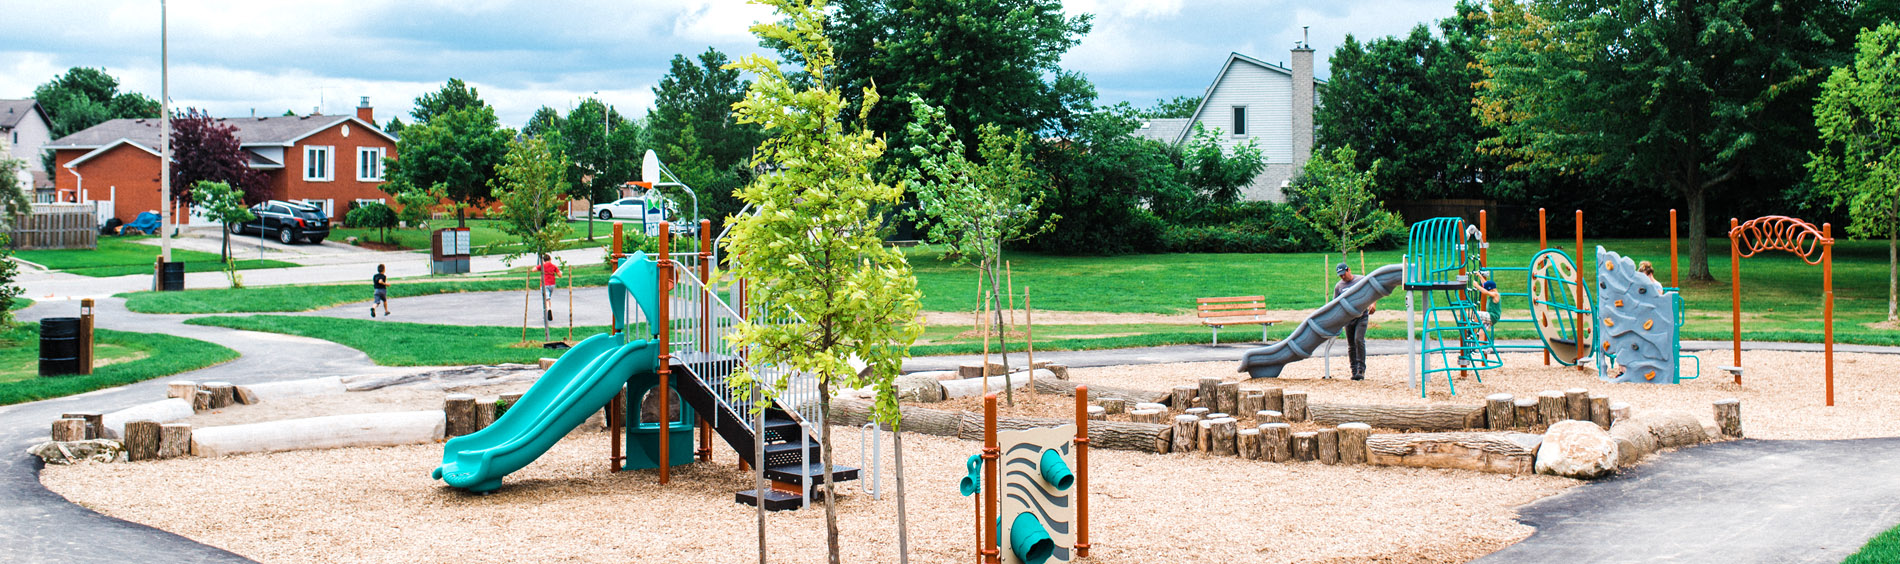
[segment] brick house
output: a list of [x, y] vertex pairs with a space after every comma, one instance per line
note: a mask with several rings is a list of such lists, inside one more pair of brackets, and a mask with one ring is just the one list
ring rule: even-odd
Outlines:
[[[353, 116], [316, 115], [272, 117], [218, 118], [217, 123], [233, 127], [252, 168], [266, 173], [270, 199], [310, 201], [335, 218], [352, 201], [374, 200], [390, 203], [391, 195], [384, 191], [384, 158], [395, 158], [395, 138], [376, 127], [366, 98]], [[111, 201], [112, 216], [130, 223], [140, 212], [157, 210], [160, 204], [160, 124], [158, 119], [115, 119], [53, 141], [44, 148], [55, 152], [56, 188], [61, 201]], [[209, 224], [194, 216], [191, 225]]]

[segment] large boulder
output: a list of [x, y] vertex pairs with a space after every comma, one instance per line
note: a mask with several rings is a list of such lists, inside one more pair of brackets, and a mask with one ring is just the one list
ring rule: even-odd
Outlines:
[[1537, 472], [1581, 479], [1598, 478], [1612, 473], [1618, 465], [1618, 443], [1608, 433], [1590, 421], [1567, 420], [1551, 425], [1544, 434], [1542, 444], [1537, 450], [1535, 468]]
[[916, 373], [899, 376], [894, 383], [899, 402], [916, 402], [931, 403], [944, 401], [944, 391], [936, 373]]
[[53, 441], [41, 443], [28, 449], [29, 454], [39, 457], [49, 464], [71, 464], [84, 460], [109, 463], [122, 460], [125, 451], [123, 445], [119, 441], [106, 439], [61, 442]]

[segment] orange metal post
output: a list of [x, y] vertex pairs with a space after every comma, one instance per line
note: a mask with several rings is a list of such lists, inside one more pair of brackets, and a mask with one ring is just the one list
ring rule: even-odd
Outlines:
[[985, 395], [984, 402], [985, 423], [982, 456], [984, 462], [983, 493], [984, 513], [979, 525], [985, 532], [986, 541], [982, 546], [984, 560], [990, 564], [997, 564], [1001, 562], [999, 550], [1000, 540], [994, 532], [998, 507], [997, 489], [999, 485], [999, 461], [1000, 451], [997, 435], [997, 395], [993, 392]]
[[[610, 429], [611, 453], [610, 452], [611, 472], [619, 472], [622, 468], [624, 457], [622, 453], [621, 435], [624, 418], [624, 400], [627, 395], [624, 384], [623, 389], [609, 405], [607, 412], [608, 425]], [[623, 227], [620, 222], [614, 222], [612, 230], [612, 251], [609, 264], [610, 272], [616, 270], [623, 256], [624, 240]], [[615, 319], [609, 334], [619, 334], [622, 329], [623, 320]], [[630, 324], [630, 319], [625, 321]]]
[[616, 270], [621, 260], [624, 256], [624, 243], [623, 224], [619, 222], [613, 223], [612, 249], [612, 253], [609, 264], [610, 266], [610, 271]]
[[661, 222], [659, 226], [659, 238], [657, 256], [659, 272], [656, 325], [653, 329], [658, 336], [658, 377], [659, 401], [658, 410], [660, 423], [658, 451], [659, 483], [665, 486], [670, 480], [670, 430], [671, 420], [667, 415], [671, 413], [670, 334], [670, 291], [673, 284], [673, 264], [669, 257], [671, 238], [671, 226], [669, 222]]
[[[699, 224], [699, 232], [698, 274], [701, 284], [702, 293], [700, 300], [699, 324], [700, 328], [700, 346], [705, 349], [699, 352], [708, 353], [716, 349], [710, 333], [711, 321], [710, 303], [712, 298], [711, 289], [712, 281], [710, 276], [711, 244], [710, 220], [702, 219]], [[709, 461], [711, 457], [712, 428], [708, 420], [702, 416], [699, 423], [699, 447], [695, 453], [698, 461]]]
[[[1742, 365], [1740, 339], [1739, 262], [1740, 260], [1738, 235], [1739, 220], [1731, 217], [1729, 237], [1731, 241], [1731, 266], [1733, 353], [1733, 364], [1738, 370]], [[1741, 385], [1741, 375], [1739, 369], [1734, 377], [1737, 385]]]
[[1486, 210], [1480, 210], [1478, 217], [1478, 225], [1480, 232], [1480, 268], [1488, 267], [1488, 233], [1487, 214]]
[[1090, 441], [1088, 437], [1088, 387], [1080, 384], [1075, 390], [1077, 433], [1074, 440], [1076, 447], [1076, 467], [1075, 472], [1077, 479], [1076, 501], [1077, 513], [1077, 540], [1074, 546], [1078, 557], [1088, 557], [1090, 548], [1088, 522], [1088, 448]]
[[1672, 287], [1680, 288], [1678, 276], [1678, 238], [1677, 211], [1674, 209], [1670, 209], [1670, 261], [1671, 283]]
[[[1549, 248], [1547, 237], [1547, 218], [1545, 208], [1539, 208], [1538, 213], [1540, 250]], [[1543, 361], [1546, 366], [1550, 366], [1550, 352], [1547, 347], [1543, 352]]]
[[1826, 406], [1834, 406], [1833, 320], [1834, 308], [1834, 295], [1832, 281], [1832, 250], [1831, 223], [1824, 223], [1822, 227], [1823, 241], [1824, 299], [1824, 338], [1826, 371]]
[[[1579, 266], [1577, 274], [1578, 280], [1576, 303], [1579, 308], [1587, 306], [1587, 283], [1586, 270], [1579, 268], [1583, 261], [1583, 213], [1580, 209], [1575, 211], [1575, 225], [1576, 253], [1575, 263]], [[1577, 357], [1573, 360], [1573, 364], [1579, 372], [1585, 369], [1581, 362], [1582, 353], [1587, 349], [1592, 348], [1591, 344], [1579, 342], [1575, 348]], [[1577, 336], [1581, 342], [1581, 327], [1576, 328]], [[1593, 271], [1595, 260], [1592, 256]]]

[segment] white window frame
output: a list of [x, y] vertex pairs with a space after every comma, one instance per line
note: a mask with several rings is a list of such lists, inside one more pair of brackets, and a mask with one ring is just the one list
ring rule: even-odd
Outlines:
[[[334, 180], [335, 150], [333, 146], [320, 146], [310, 145], [304, 147], [303, 158], [303, 180], [308, 181], [328, 182]], [[320, 175], [313, 175], [316, 167], [313, 167], [312, 156], [322, 154]]]
[[[385, 153], [385, 147], [359, 147], [357, 151], [357, 171], [356, 180], [361, 181], [370, 181], [379, 182], [384, 180], [384, 167], [383, 160]], [[369, 169], [373, 166], [373, 171]], [[374, 174], [365, 174], [370, 172]]]
[[1248, 114], [1246, 105], [1238, 105], [1232, 107], [1232, 113], [1230, 113], [1230, 120], [1233, 127], [1233, 136], [1239, 137], [1247, 135]]

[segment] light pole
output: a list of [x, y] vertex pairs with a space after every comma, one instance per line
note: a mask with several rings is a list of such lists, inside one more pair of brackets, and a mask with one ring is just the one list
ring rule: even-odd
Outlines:
[[161, 177], [161, 223], [160, 227], [161, 249], [161, 262], [169, 263], [171, 256], [170, 226], [173, 222], [173, 208], [171, 200], [171, 179], [170, 175], [171, 147], [170, 141], [171, 119], [169, 110], [167, 29], [165, 0], [160, 0], [161, 10]]

